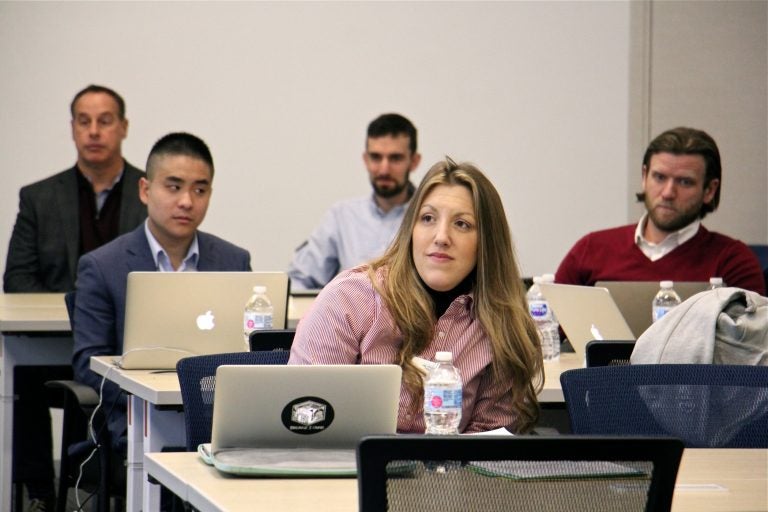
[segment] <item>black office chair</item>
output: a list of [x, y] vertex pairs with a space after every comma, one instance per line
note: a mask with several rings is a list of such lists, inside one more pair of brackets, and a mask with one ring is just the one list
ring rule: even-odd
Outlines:
[[[196, 451], [199, 444], [211, 441], [213, 405], [216, 377], [216, 370], [220, 365], [229, 364], [243, 365], [286, 364], [289, 356], [289, 351], [281, 350], [261, 351], [227, 353], [189, 357], [179, 360], [176, 367], [181, 390], [186, 434], [186, 451]], [[254, 392], [270, 392], [267, 390], [254, 390]]]
[[[56, 507], [56, 512], [65, 512], [69, 488], [75, 487], [80, 471], [80, 465], [90, 454], [96, 445], [100, 447], [96, 454], [84, 467], [79, 489], [97, 496], [96, 511], [106, 512], [111, 509], [111, 499], [116, 498], [115, 509], [121, 509], [125, 496], [126, 471], [124, 461], [124, 454], [113, 452], [111, 437], [106, 426], [104, 412], [101, 408], [94, 417], [93, 413], [99, 401], [98, 393], [91, 387], [73, 380], [60, 379], [46, 382], [46, 386], [57, 394], [63, 406], [59, 482]], [[70, 292], [65, 295], [65, 301], [72, 328], [74, 332], [74, 314], [75, 292]], [[95, 442], [88, 431], [88, 423], [93, 415]]]
[[635, 344], [635, 340], [591, 340], [586, 345], [586, 367], [606, 366], [629, 365], [632, 352]]
[[264, 351], [281, 350], [290, 351], [295, 333], [295, 329], [274, 329], [270, 330], [255, 330], [250, 333], [249, 342], [251, 351]]
[[[49, 427], [45, 427], [44, 422], [50, 424], [51, 420], [48, 408], [64, 409], [66, 405], [61, 397], [45, 388], [49, 379], [71, 379], [73, 374], [71, 365], [23, 365], [14, 367], [13, 378], [14, 399], [13, 430], [13, 450], [12, 477], [14, 490], [13, 495], [13, 510], [20, 512], [24, 509], [24, 485], [35, 485], [35, 481], [46, 482], [44, 486], [52, 485], [54, 478], [53, 471], [48, 475], [49, 468], [39, 467], [25, 459], [25, 450], [34, 450], [38, 453], [50, 453], [53, 447]], [[45, 407], [40, 406], [40, 402], [45, 403]], [[30, 436], [30, 429], [35, 434]]]
[[673, 436], [682, 439], [687, 447], [724, 448], [768, 448], [768, 367], [695, 364], [656, 364], [648, 365], [608, 366], [569, 370], [562, 373], [560, 379], [573, 433], [582, 435]]
[[359, 509], [367, 512], [432, 511], [436, 512], [478, 510], [483, 512], [548, 510], [589, 511], [666, 511], [670, 509], [678, 467], [683, 451], [683, 443], [674, 438], [620, 438], [567, 436], [549, 437], [523, 436], [445, 436], [399, 435], [366, 437], [359, 444], [357, 453], [358, 471]]

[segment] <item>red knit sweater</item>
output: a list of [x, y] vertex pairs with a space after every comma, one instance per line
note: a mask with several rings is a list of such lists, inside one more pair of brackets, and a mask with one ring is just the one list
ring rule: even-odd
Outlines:
[[694, 237], [656, 261], [649, 260], [637, 246], [634, 240], [636, 224], [591, 233], [580, 239], [561, 262], [556, 274], [556, 283], [591, 285], [598, 281], [659, 281], [663, 280], [684, 281], [708, 281], [710, 277], [722, 277], [726, 286], [739, 287], [765, 295], [765, 287], [762, 270], [756, 257], [744, 243], [715, 232], [711, 232], [702, 226]]

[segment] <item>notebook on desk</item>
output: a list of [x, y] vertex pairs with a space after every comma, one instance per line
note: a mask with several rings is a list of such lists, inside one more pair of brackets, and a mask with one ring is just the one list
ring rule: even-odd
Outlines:
[[[598, 281], [595, 286], [607, 288], [637, 339], [652, 323], [652, 301], [660, 287], [659, 281]], [[674, 290], [680, 295], [682, 302], [699, 292], [707, 290], [710, 286], [708, 282], [692, 282], [674, 282]]]
[[547, 283], [541, 283], [540, 287], [569, 341], [580, 359], [584, 359], [586, 352], [586, 344], [593, 339], [615, 340], [635, 340], [633, 333], [608, 290], [601, 287], [583, 286]]
[[255, 285], [264, 285], [274, 308], [273, 325], [283, 327], [286, 321], [288, 289], [288, 278], [285, 272], [133, 272], [128, 275], [127, 285], [123, 355], [115, 361], [123, 369], [175, 369], [176, 362], [183, 357], [206, 354], [243, 351], [247, 350], [243, 335], [243, 309]]
[[214, 399], [211, 444], [201, 446], [199, 451], [205, 460], [224, 472], [248, 476], [357, 476], [355, 448], [362, 436], [376, 433], [392, 434], [396, 431], [402, 369], [396, 365], [264, 365], [237, 366], [223, 365], [217, 369]]

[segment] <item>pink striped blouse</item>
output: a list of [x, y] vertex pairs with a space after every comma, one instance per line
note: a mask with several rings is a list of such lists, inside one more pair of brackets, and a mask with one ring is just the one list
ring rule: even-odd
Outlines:
[[[403, 340], [380, 296], [374, 289], [365, 270], [358, 268], [342, 272], [324, 288], [300, 322], [293, 342], [289, 364], [391, 364], [396, 362], [397, 351]], [[491, 369], [492, 353], [490, 342], [482, 326], [471, 314], [472, 294], [457, 297], [437, 322], [434, 339], [419, 356], [432, 361], [437, 351], [453, 352], [454, 364], [459, 370], [463, 383], [463, 406], [459, 432], [480, 432], [510, 425], [515, 421], [511, 411], [510, 382], [494, 382]], [[421, 402], [417, 408], [412, 407], [415, 398], [402, 386], [399, 404], [398, 432], [423, 433], [425, 429]], [[376, 278], [382, 279], [381, 269]]]

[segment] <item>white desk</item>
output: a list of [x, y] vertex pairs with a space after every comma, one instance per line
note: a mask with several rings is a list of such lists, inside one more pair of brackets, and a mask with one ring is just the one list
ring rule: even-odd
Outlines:
[[545, 374], [544, 387], [538, 395], [539, 402], [560, 403], [564, 402], [564, 398], [560, 382], [560, 376], [564, 371], [583, 367], [583, 360], [574, 353], [562, 353], [558, 361], [544, 362], [544, 372]]
[[72, 343], [69, 321], [62, 294], [0, 294], [0, 386], [0, 476], [0, 510], [11, 510], [12, 484], [13, 408], [14, 402], [13, 376], [15, 367], [21, 365], [71, 365]]
[[[145, 456], [145, 466], [150, 475], [201, 512], [218, 512], [261, 511], [302, 512], [315, 509], [336, 512], [356, 512], [358, 508], [358, 492], [356, 479], [274, 479], [240, 478], [226, 476], [200, 461], [196, 453], [150, 453]], [[763, 511], [768, 509], [768, 450], [706, 449], [686, 449], [682, 459], [673, 500], [672, 512], [714, 512]], [[690, 487], [697, 484], [717, 484], [725, 489], [716, 491]]]
[[[185, 446], [185, 434], [180, 387], [175, 373], [140, 370], [123, 370], [115, 367], [112, 363], [114, 356], [103, 356], [91, 358], [91, 367], [95, 372], [108, 378], [130, 394], [128, 402], [128, 438], [127, 511], [150, 510], [155, 510], [159, 501], [159, 487], [148, 482], [143, 464], [144, 453], [158, 452], [168, 446]], [[541, 401], [554, 402], [563, 402], [563, 397], [559, 379], [560, 374], [567, 369], [578, 367], [578, 358], [573, 354], [563, 354], [559, 362], [549, 362], [545, 364], [545, 386], [539, 396]]]
[[127, 430], [127, 476], [126, 511], [157, 510], [160, 502], [159, 486], [149, 484], [143, 470], [143, 457], [145, 452], [157, 452], [168, 446], [185, 446], [185, 430], [181, 406], [182, 402], [179, 382], [175, 372], [162, 372], [143, 370], [121, 370], [113, 365], [114, 356], [103, 356], [91, 358], [91, 369], [115, 383], [128, 393]]

